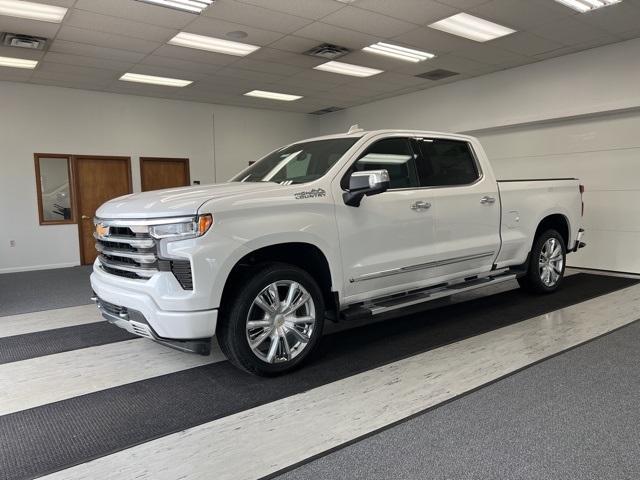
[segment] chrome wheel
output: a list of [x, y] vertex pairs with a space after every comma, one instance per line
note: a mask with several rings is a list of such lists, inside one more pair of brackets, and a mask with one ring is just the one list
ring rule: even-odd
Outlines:
[[564, 265], [564, 254], [562, 246], [560, 242], [557, 238], [549, 238], [542, 247], [539, 259], [539, 272], [542, 283], [547, 287], [552, 287], [557, 284], [562, 274]]
[[312, 297], [300, 283], [289, 280], [283, 280], [272, 283], [263, 289], [254, 299], [247, 316], [246, 325], [246, 338], [253, 353], [261, 360], [268, 363], [280, 363], [289, 361], [296, 357], [306, 348], [309, 343], [316, 324], [315, 307]]

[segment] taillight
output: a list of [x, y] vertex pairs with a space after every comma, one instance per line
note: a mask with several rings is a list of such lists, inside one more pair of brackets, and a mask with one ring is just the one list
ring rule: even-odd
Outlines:
[[583, 195], [585, 191], [585, 189], [584, 185], [580, 184], [579, 187], [579, 189], [581, 197], [581, 216], [584, 216], [584, 204]]

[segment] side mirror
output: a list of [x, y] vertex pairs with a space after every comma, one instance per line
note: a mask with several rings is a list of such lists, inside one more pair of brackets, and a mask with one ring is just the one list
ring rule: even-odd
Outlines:
[[383, 169], [381, 170], [375, 170], [356, 172], [352, 173], [349, 180], [349, 188], [343, 195], [343, 199], [346, 205], [355, 207], [359, 206], [363, 197], [379, 194], [385, 192], [389, 187], [390, 178], [387, 170]]

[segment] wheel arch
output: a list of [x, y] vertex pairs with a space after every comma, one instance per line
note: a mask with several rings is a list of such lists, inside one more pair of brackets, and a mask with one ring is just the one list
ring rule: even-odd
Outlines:
[[541, 219], [535, 232], [532, 241], [532, 245], [539, 236], [546, 231], [552, 229], [557, 231], [563, 237], [567, 251], [571, 248], [569, 244], [571, 236], [570, 225], [569, 220], [566, 215], [559, 213], [554, 213], [548, 215]]

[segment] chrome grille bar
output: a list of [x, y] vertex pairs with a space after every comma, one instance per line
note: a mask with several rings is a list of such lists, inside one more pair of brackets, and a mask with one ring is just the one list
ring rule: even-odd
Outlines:
[[157, 258], [155, 253], [140, 253], [125, 251], [119, 249], [115, 249], [107, 248], [100, 244], [101, 243], [96, 243], [95, 247], [97, 251], [105, 255], [113, 257], [119, 257], [131, 259], [139, 263], [144, 264], [152, 264], [156, 262]]
[[113, 236], [101, 237], [95, 231], [93, 235], [96, 240], [100, 241], [100, 240], [109, 242], [127, 244], [134, 248], [139, 248], [143, 249], [155, 247], [155, 243], [153, 239], [151, 239], [121, 236]]
[[141, 277], [149, 278], [159, 271], [157, 268], [143, 267], [139, 267], [134, 265], [126, 264], [108, 259], [103, 256], [105, 255], [101, 255], [98, 257], [101, 264], [111, 269], [134, 273]]

